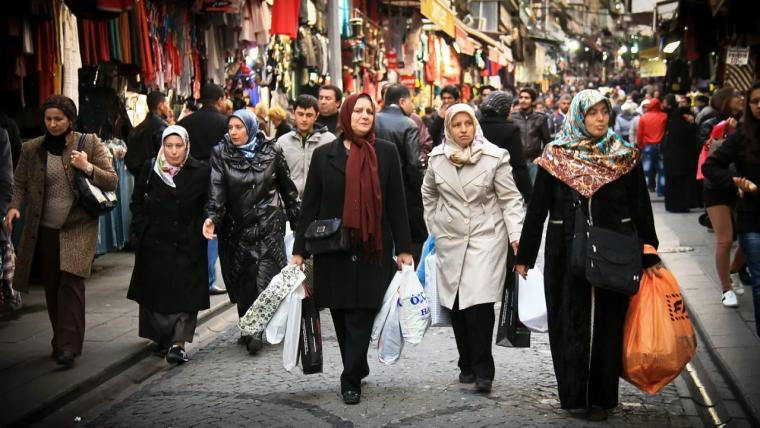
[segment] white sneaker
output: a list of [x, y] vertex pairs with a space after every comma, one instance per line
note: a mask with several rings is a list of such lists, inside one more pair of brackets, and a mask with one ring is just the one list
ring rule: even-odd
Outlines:
[[738, 306], [738, 300], [736, 294], [733, 290], [730, 290], [723, 293], [722, 302], [722, 303], [725, 307], [729, 307], [733, 308]]
[[741, 296], [742, 294], [743, 296], [745, 291], [744, 286], [740, 278], [740, 276], [738, 272], [730, 274], [730, 279], [732, 284], [732, 288], [736, 295]]

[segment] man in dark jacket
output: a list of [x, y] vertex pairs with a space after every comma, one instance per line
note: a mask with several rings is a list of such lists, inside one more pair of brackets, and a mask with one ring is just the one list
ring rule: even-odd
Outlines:
[[221, 113], [224, 107], [224, 91], [220, 86], [213, 84], [206, 84], [201, 90], [201, 99], [202, 107], [194, 113], [182, 119], [178, 124], [187, 130], [190, 138], [190, 144], [191, 156], [198, 160], [207, 161], [210, 157], [212, 148], [218, 144], [227, 132], [227, 117]]
[[519, 110], [512, 113], [511, 118], [520, 130], [524, 154], [527, 162], [529, 175], [532, 183], [535, 182], [535, 178], [537, 173], [537, 165], [532, 162], [541, 155], [545, 145], [551, 141], [547, 117], [545, 114], [537, 112], [533, 110], [533, 104], [537, 96], [536, 91], [531, 88], [523, 88], [519, 90], [518, 102]]
[[[213, 147], [220, 143], [227, 132], [227, 117], [221, 112], [224, 107], [224, 91], [220, 86], [213, 84], [205, 84], [201, 90], [201, 98], [202, 108], [181, 120], [178, 124], [187, 130], [190, 138], [190, 153], [193, 158], [208, 162]], [[210, 294], [221, 294], [227, 291], [215, 286], [216, 278], [216, 261], [218, 257], [218, 240], [208, 240], [208, 268], [209, 276], [208, 281]]]
[[7, 132], [11, 151], [14, 170], [18, 162], [21, 151], [21, 136], [19, 128], [15, 120], [6, 115], [1, 109], [0, 112], [0, 129], [3, 129]]
[[420, 163], [420, 145], [419, 130], [415, 122], [407, 116], [414, 112], [414, 107], [409, 89], [401, 84], [393, 84], [386, 89], [384, 99], [384, 108], [376, 114], [375, 125], [376, 137], [392, 142], [397, 147], [400, 156], [402, 173], [404, 182], [408, 214], [412, 239], [412, 254], [418, 264], [421, 253], [422, 245], [427, 238], [427, 230], [425, 226], [421, 193], [422, 177]]
[[127, 152], [125, 156], [125, 163], [128, 170], [134, 177], [138, 177], [141, 169], [148, 160], [156, 157], [161, 145], [161, 135], [168, 124], [161, 115], [160, 112], [162, 105], [167, 103], [166, 96], [162, 93], [158, 91], [153, 91], [147, 95], [148, 114], [142, 122], [129, 133], [127, 144]]
[[520, 131], [514, 123], [509, 119], [513, 97], [502, 91], [492, 92], [480, 106], [481, 116], [480, 124], [484, 136], [488, 141], [509, 152], [510, 157], [509, 161], [512, 168], [513, 177], [517, 187], [526, 203], [531, 199], [532, 188], [520, 138]]
[[319, 117], [317, 123], [317, 127], [326, 127], [329, 132], [336, 134], [338, 123], [338, 112], [342, 102], [342, 91], [337, 86], [331, 85], [324, 85], [320, 87], [318, 95], [319, 111]]
[[444, 121], [447, 109], [451, 106], [459, 102], [460, 96], [459, 89], [453, 85], [446, 85], [441, 91], [440, 95], [442, 103], [441, 107], [433, 114], [433, 120], [429, 127], [429, 131], [432, 138], [434, 147], [442, 143], [444, 136]]

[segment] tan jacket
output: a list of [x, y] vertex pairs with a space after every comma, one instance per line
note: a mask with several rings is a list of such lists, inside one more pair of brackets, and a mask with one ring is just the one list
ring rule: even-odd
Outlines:
[[[9, 208], [20, 209], [26, 203], [24, 215], [25, 220], [19, 248], [13, 285], [16, 290], [27, 292], [29, 287], [28, 282], [39, 231], [39, 225], [43, 207], [47, 159], [47, 151], [41, 146], [45, 137], [40, 137], [23, 144], [19, 163], [14, 173], [14, 194]], [[60, 270], [85, 278], [89, 277], [92, 263], [97, 245], [99, 220], [87, 214], [80, 204], [74, 203], [63, 226], [60, 230]], [[110, 153], [97, 136], [91, 134], [86, 137], [84, 148], [90, 162], [94, 165], [93, 184], [107, 191], [116, 191], [118, 178], [113, 168]], [[66, 162], [78, 144], [80, 133], [71, 132], [66, 140], [66, 147], [61, 155], [68, 180], [76, 194], [75, 169]]]
[[506, 264], [509, 242], [519, 241], [524, 217], [524, 206], [522, 198], [514, 183], [508, 152], [490, 143], [485, 143], [482, 155], [476, 164], [463, 166], [460, 171], [443, 155], [443, 145], [436, 146], [430, 154], [428, 167], [422, 186], [422, 194], [426, 221], [429, 232], [436, 238], [437, 272], [437, 286], [441, 305], [452, 308], [457, 293], [459, 293], [459, 308], [464, 309], [474, 305], [500, 301], [506, 274]]

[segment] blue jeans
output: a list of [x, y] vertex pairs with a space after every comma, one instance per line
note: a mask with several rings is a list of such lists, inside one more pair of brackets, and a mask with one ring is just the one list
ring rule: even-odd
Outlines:
[[208, 240], [208, 285], [209, 289], [215, 285], [216, 279], [216, 263], [218, 256], [218, 242], [217, 238], [212, 240]]
[[758, 336], [760, 336], [760, 232], [748, 232], [739, 234], [740, 245], [746, 256], [747, 260], [747, 265], [751, 276], [752, 284], [752, 291], [755, 315], [756, 328]]
[[665, 182], [665, 178], [664, 161], [660, 154], [660, 144], [651, 144], [644, 147], [642, 151], [642, 166], [645, 174], [647, 185], [650, 190], [655, 190], [655, 182], [656, 184], [656, 193], [661, 196], [664, 194]]
[[531, 186], [535, 184], [535, 182], [538, 170], [538, 165], [534, 163], [531, 161], [527, 161], [527, 168], [529, 176], [531, 182]]

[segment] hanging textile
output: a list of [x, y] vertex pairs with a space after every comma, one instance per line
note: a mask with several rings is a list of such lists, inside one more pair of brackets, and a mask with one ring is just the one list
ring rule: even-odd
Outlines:
[[287, 35], [292, 39], [296, 39], [298, 28], [298, 14], [293, 12], [299, 10], [300, 4], [300, 0], [275, 0], [272, 10], [272, 16], [271, 35]]
[[78, 76], [79, 70], [82, 66], [82, 61], [80, 51], [80, 43], [76, 18], [62, 1], [55, 6], [57, 6], [58, 25], [57, 29], [59, 44], [58, 56], [63, 67], [62, 86], [61, 93], [66, 96], [72, 99], [78, 108], [79, 89], [78, 91], [79, 81]]

